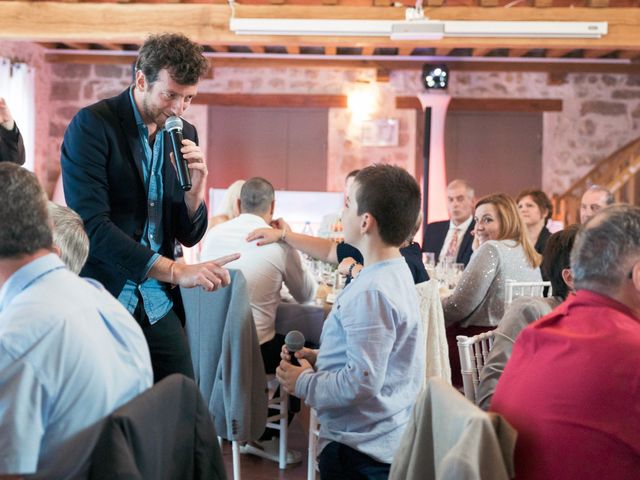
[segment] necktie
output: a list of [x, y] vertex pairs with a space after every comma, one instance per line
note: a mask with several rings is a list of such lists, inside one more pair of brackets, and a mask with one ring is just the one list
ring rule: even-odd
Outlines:
[[454, 259], [454, 262], [457, 256], [458, 244], [459, 231], [458, 228], [454, 228], [453, 234], [446, 253], [445, 257], [450, 257]]

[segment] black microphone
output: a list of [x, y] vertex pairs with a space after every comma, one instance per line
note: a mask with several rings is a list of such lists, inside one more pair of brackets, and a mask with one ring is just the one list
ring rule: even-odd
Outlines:
[[300, 366], [298, 359], [295, 357], [295, 353], [299, 351], [304, 347], [305, 339], [304, 335], [300, 331], [294, 330], [288, 332], [285, 338], [285, 344], [289, 352], [290, 352], [291, 362], [292, 365]]
[[181, 152], [183, 136], [182, 134], [183, 122], [181, 118], [176, 116], [170, 116], [165, 123], [165, 127], [171, 139], [172, 149], [177, 170], [178, 180], [182, 189], [185, 191], [189, 191], [192, 186], [190, 175], [187, 165], [187, 163], [183, 157]]

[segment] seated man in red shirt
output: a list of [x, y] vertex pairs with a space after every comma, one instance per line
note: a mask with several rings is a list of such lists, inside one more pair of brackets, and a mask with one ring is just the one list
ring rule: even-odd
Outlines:
[[503, 415], [518, 431], [516, 450], [516, 476], [518, 480], [543, 479], [619, 480], [640, 478], [640, 207], [619, 205], [607, 208], [588, 221], [577, 235], [571, 257], [571, 266], [576, 292], [550, 314], [525, 329], [518, 337], [512, 355], [497, 386], [490, 409]]

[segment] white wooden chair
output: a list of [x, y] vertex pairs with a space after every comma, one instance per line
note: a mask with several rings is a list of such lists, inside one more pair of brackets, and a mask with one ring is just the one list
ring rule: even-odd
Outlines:
[[[288, 430], [288, 415], [289, 395], [280, 387], [278, 397], [269, 395], [268, 407], [272, 409], [277, 410], [276, 414], [268, 417], [266, 427], [279, 430], [279, 440], [278, 463], [281, 470], [285, 469], [287, 464]], [[269, 375], [268, 378], [269, 391], [278, 389], [279, 383], [274, 376]]]
[[546, 297], [552, 297], [552, 291], [551, 282], [547, 281], [531, 282], [519, 282], [512, 280], [507, 280], [505, 286], [506, 290], [505, 295], [505, 310], [513, 301], [516, 298], [524, 296], [539, 297], [545, 297], [545, 288], [547, 288]]
[[493, 330], [471, 337], [461, 335], [456, 337], [460, 361], [463, 384], [464, 394], [466, 398], [475, 404], [479, 382], [479, 374], [487, 359], [489, 353], [493, 345], [493, 340], [495, 331]]
[[308, 448], [308, 459], [307, 480], [316, 480], [318, 471], [317, 452], [320, 425], [317, 419], [315, 409], [311, 408], [310, 410]]

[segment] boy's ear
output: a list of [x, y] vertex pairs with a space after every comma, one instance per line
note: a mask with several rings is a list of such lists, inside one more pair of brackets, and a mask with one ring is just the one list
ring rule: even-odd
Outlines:
[[360, 228], [360, 233], [363, 235], [372, 231], [372, 229], [376, 223], [375, 219], [370, 213], [366, 212], [362, 215], [362, 216]]

